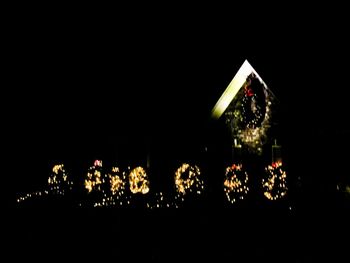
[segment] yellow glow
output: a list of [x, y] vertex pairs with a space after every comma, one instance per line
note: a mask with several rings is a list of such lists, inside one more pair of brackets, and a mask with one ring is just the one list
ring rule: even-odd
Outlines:
[[212, 117], [216, 119], [220, 118], [221, 114], [222, 115], [229, 105], [234, 98], [245, 82], [248, 76], [252, 73], [254, 73], [260, 80], [263, 83], [262, 79], [259, 76], [246, 59], [222, 95], [214, 107], [212, 111]]
[[[235, 164], [230, 167], [227, 167], [225, 175], [226, 178], [224, 182], [224, 190], [227, 198], [229, 202], [233, 203], [237, 201], [237, 199], [244, 199], [244, 196], [248, 193], [249, 189], [247, 185], [248, 181], [248, 176], [247, 172], [243, 171], [242, 166], [242, 164], [235, 165]], [[239, 178], [239, 177], [243, 177], [244, 178]]]
[[145, 170], [141, 167], [136, 167], [130, 172], [129, 177], [130, 191], [135, 194], [135, 193], [139, 193], [146, 194], [149, 192], [149, 181], [147, 177], [148, 177]]
[[[179, 167], [175, 173], [175, 183], [176, 189], [178, 193], [184, 195], [187, 191], [191, 192], [196, 190], [197, 189], [202, 189], [204, 188], [203, 183], [199, 176], [200, 176], [200, 171], [198, 167], [196, 166], [191, 166], [188, 164], [184, 163]], [[201, 193], [199, 190], [197, 193]]]
[[118, 177], [120, 176], [115, 176], [110, 179], [111, 189], [111, 190], [114, 195], [118, 190], [119, 192], [119, 190], [123, 184], [123, 181]]
[[[270, 200], [276, 200], [286, 195], [288, 188], [287, 190], [286, 181], [286, 173], [282, 168], [282, 164], [281, 162], [277, 162], [272, 165], [269, 165], [266, 169], [268, 176], [267, 178], [262, 180], [262, 184], [264, 191], [264, 196]], [[278, 184], [276, 182], [277, 180]]]
[[345, 192], [349, 193], [350, 195], [350, 186], [346, 186], [345, 188]]
[[94, 164], [94, 166], [90, 167], [88, 172], [87, 174], [87, 178], [84, 183], [85, 187], [88, 191], [89, 193], [94, 190], [100, 191], [103, 178], [102, 180], [102, 175], [100, 170], [102, 167], [102, 161], [98, 160], [96, 160]]

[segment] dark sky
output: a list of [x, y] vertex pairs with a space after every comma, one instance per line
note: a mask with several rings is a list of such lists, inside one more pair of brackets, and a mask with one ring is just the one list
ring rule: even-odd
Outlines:
[[174, 149], [192, 144], [194, 148], [204, 143], [207, 135], [210, 111], [245, 59], [249, 61], [281, 102], [282, 122], [285, 137], [301, 146], [320, 133], [329, 134], [333, 139], [337, 133], [347, 129], [347, 63], [349, 55], [341, 17], [330, 23], [323, 20], [309, 20], [304, 13], [302, 22], [286, 19], [279, 26], [276, 19], [261, 26], [258, 22], [243, 26], [235, 21], [214, 23], [211, 19], [205, 21], [178, 17], [169, 18], [164, 14], [155, 19], [143, 20], [133, 23], [126, 19], [118, 21], [115, 28], [86, 24], [82, 21], [46, 23], [47, 19], [35, 19], [18, 22], [9, 33], [7, 54], [9, 59], [5, 73], [10, 77], [7, 85], [9, 93], [2, 99], [11, 102], [4, 116], [10, 143], [9, 152], [11, 160], [26, 167], [31, 164], [45, 172], [51, 160], [85, 160], [91, 158], [117, 158], [125, 153], [117, 149], [134, 149], [141, 155], [150, 148], [168, 154]]

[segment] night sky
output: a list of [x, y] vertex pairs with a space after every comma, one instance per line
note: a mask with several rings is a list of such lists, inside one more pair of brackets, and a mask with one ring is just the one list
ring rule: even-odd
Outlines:
[[[47, 169], [47, 162], [54, 160], [71, 160], [76, 161], [80, 158], [120, 158], [125, 154], [117, 149], [134, 147], [136, 152], [147, 152], [149, 148], [166, 148], [166, 155], [184, 146], [193, 147], [206, 143], [208, 131], [217, 124], [209, 122], [211, 110], [245, 59], [249, 61], [280, 101], [280, 125], [283, 137], [295, 148], [307, 147], [319, 133], [325, 134], [328, 145], [338, 134], [347, 130], [346, 64], [340, 64], [348, 58], [345, 39], [334, 30], [306, 25], [302, 32], [288, 28], [279, 33], [276, 28], [267, 28], [236, 31], [236, 26], [222, 28], [218, 25], [201, 24], [197, 22], [178, 26], [169, 24], [166, 30], [156, 23], [142, 23], [127, 27], [121, 26], [113, 33], [105, 29], [50, 26], [39, 23], [21, 24], [11, 41], [9, 68], [11, 80], [8, 84], [10, 88], [11, 115], [6, 113], [9, 124], [14, 153], [11, 159], [20, 160], [26, 164], [36, 162], [36, 169]], [[336, 43], [327, 45], [323, 39], [338, 36]]]
[[[252, 22], [241, 27], [238, 22], [212, 19], [202, 20], [190, 19], [190, 14], [169, 17], [167, 13], [133, 23], [132, 17], [118, 20], [115, 27], [87, 24], [82, 21], [45, 23], [49, 18], [15, 21], [8, 38], [6, 51], [7, 55], [5, 74], [9, 80], [3, 88], [8, 90], [2, 100], [10, 103], [3, 111], [5, 134], [6, 153], [9, 158], [9, 188], [11, 197], [24, 192], [35, 190], [46, 183], [47, 177], [54, 163], [63, 162], [78, 179], [97, 158], [110, 163], [114, 161], [146, 164], [147, 154], [151, 155], [151, 162], [156, 172], [152, 179], [160, 189], [170, 182], [163, 178], [170, 169], [166, 166], [176, 160], [187, 160], [202, 161], [205, 147], [227, 151], [229, 139], [222, 120], [214, 121], [210, 119], [211, 110], [246, 58], [279, 100], [279, 138], [294, 186], [301, 175], [303, 182], [302, 194], [293, 197], [292, 203], [305, 198], [307, 205], [322, 207], [318, 199], [332, 207], [334, 199], [325, 201], [339, 180], [349, 182], [346, 166], [349, 130], [348, 117], [348, 78], [349, 44], [344, 29], [344, 16], [338, 16], [330, 22], [322, 19], [310, 19], [305, 11], [301, 16], [291, 15], [284, 19], [282, 14], [263, 25]], [[202, 224], [208, 226], [207, 217], [199, 215]], [[219, 236], [214, 228], [209, 228], [215, 236]], [[336, 167], [330, 167], [331, 163], [339, 163]], [[221, 153], [212, 159], [227, 155]], [[215, 219], [217, 224], [224, 215]], [[174, 228], [169, 233], [176, 235]], [[209, 16], [201, 14], [201, 19]]]

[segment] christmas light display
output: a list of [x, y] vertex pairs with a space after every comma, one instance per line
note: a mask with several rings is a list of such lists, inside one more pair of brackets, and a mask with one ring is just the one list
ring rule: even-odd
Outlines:
[[168, 196], [162, 192], [158, 192], [151, 196], [151, 201], [147, 202], [146, 206], [150, 209], [175, 208], [179, 208], [181, 203], [185, 200], [184, 199], [183, 197], [178, 198], [180, 197], [178, 195], [172, 196]]
[[160, 193], [155, 193], [155, 195], [153, 197], [153, 202], [147, 202], [146, 206], [148, 207], [146, 208], [152, 209], [161, 208], [170, 207], [170, 204], [165, 201], [165, 197], [162, 192], [158, 192]]
[[124, 172], [122, 173], [121, 173], [119, 168], [117, 167], [112, 167], [112, 172], [108, 174], [110, 184], [110, 188], [112, 195], [121, 195], [124, 193], [125, 189], [125, 181], [126, 177]]
[[[110, 172], [105, 176], [102, 172], [102, 161], [97, 160], [89, 169], [84, 185], [89, 193], [94, 192], [100, 193], [97, 195], [89, 195], [92, 197], [85, 203], [79, 203], [81, 207], [82, 204], [93, 205], [94, 207], [127, 206], [132, 205], [134, 198], [132, 194], [140, 193], [147, 194], [150, 190], [148, 177], [144, 168], [137, 167], [130, 171], [130, 167], [128, 167], [129, 175], [130, 192], [126, 191], [127, 177], [127, 172], [121, 172], [118, 166], [112, 167]], [[191, 193], [196, 195], [202, 193], [204, 189], [204, 184], [199, 167], [184, 163], [175, 171], [175, 184], [176, 194], [166, 198], [163, 192], [153, 193], [144, 205], [151, 209], [162, 208], [178, 208], [185, 200], [186, 194]], [[248, 183], [248, 173], [243, 169], [242, 164], [235, 164], [226, 168], [225, 179], [223, 185], [225, 194], [229, 202], [232, 203], [244, 199], [249, 190]], [[265, 168], [267, 177], [262, 179], [262, 187], [264, 191], [264, 196], [270, 200], [276, 200], [285, 196], [287, 192], [286, 177], [286, 173], [282, 166], [282, 162], [278, 161], [273, 163]], [[72, 190], [72, 184], [69, 180], [63, 164], [53, 166], [52, 173], [48, 179], [48, 188], [42, 191], [37, 191], [18, 197], [16, 201], [19, 203], [35, 197], [41, 197], [51, 195], [64, 195], [67, 189]]]
[[149, 181], [145, 170], [141, 167], [136, 167], [130, 172], [129, 177], [130, 191], [134, 194], [138, 193], [147, 194], [149, 191], [150, 190], [149, 185]]
[[103, 175], [102, 174], [102, 162], [101, 160], [97, 160], [93, 163], [95, 164], [88, 169], [87, 178], [84, 183], [85, 187], [88, 191], [89, 193], [93, 191], [101, 191], [101, 186], [105, 181], [105, 179]]
[[264, 192], [264, 196], [270, 200], [276, 200], [286, 195], [288, 188], [287, 190], [286, 179], [286, 173], [283, 169], [282, 164], [282, 162], [275, 162], [271, 164], [273, 165], [268, 165], [265, 169], [267, 173], [267, 178], [262, 180], [262, 185]]
[[52, 174], [48, 177], [48, 183], [49, 189], [52, 193], [64, 195], [66, 190], [72, 190], [72, 188], [73, 182], [68, 180], [68, 177], [63, 164], [58, 164], [60, 165], [55, 165], [52, 170]]
[[247, 78], [242, 88], [237, 94], [236, 98], [231, 103], [225, 112], [226, 122], [229, 126], [233, 137], [238, 139], [243, 145], [247, 146], [250, 151], [261, 154], [262, 150], [262, 146], [267, 142], [267, 132], [271, 125], [272, 109], [271, 111], [272, 102], [274, 97], [263, 81], [252, 72]]
[[30, 193], [28, 193], [24, 195], [17, 198], [17, 202], [19, 203], [25, 201], [34, 197], [40, 197], [46, 195], [50, 194], [48, 193], [50, 192], [46, 190], [44, 191], [37, 191]]
[[101, 201], [95, 202], [94, 202], [93, 206], [96, 207], [118, 207], [127, 206], [131, 205], [131, 197], [127, 195], [117, 196], [107, 196], [107, 195], [100, 200]]
[[60, 165], [54, 165], [52, 169], [52, 173], [48, 178], [48, 183], [47, 187], [43, 188], [46, 190], [31, 192], [33, 193], [28, 193], [24, 195], [17, 198], [17, 203], [22, 202], [30, 199], [36, 197], [42, 197], [50, 195], [65, 195], [68, 191], [72, 190], [73, 182], [69, 180], [63, 164], [58, 164]]
[[112, 167], [111, 171], [108, 175], [109, 189], [108, 194], [104, 192], [103, 198], [99, 201], [94, 203], [94, 207], [103, 207], [122, 206], [126, 206], [131, 204], [131, 197], [126, 194], [126, 173], [120, 171], [120, 168], [115, 166], [116, 167]]
[[194, 192], [198, 194], [201, 194], [204, 188], [204, 183], [202, 179], [200, 177], [200, 169], [196, 166], [190, 166], [189, 164], [185, 163], [179, 167], [175, 173], [175, 184], [177, 193], [181, 195], [184, 195], [189, 192]]
[[243, 170], [242, 165], [243, 164], [233, 164], [232, 166], [228, 167], [227, 167], [225, 175], [224, 188], [225, 193], [227, 198], [229, 202], [233, 203], [237, 201], [237, 200], [244, 199], [245, 195], [248, 193], [249, 189], [247, 185], [248, 180], [248, 176], [247, 172]]

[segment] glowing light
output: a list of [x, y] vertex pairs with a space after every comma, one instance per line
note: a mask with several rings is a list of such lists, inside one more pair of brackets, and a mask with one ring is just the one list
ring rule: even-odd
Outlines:
[[33, 199], [32, 198], [40, 196], [49, 194], [49, 192], [45, 190], [46, 191], [37, 191], [25, 194], [26, 195], [21, 196], [16, 200], [18, 204], [19, 203], [25, 201], [29, 199]]
[[276, 162], [271, 165], [270, 165], [266, 168], [265, 169], [267, 173], [268, 177], [267, 178], [262, 180], [262, 184], [264, 191], [264, 196], [270, 200], [276, 200], [286, 195], [288, 189], [286, 183], [286, 172], [283, 170], [281, 162]]
[[109, 189], [105, 194], [104, 189], [102, 189], [102, 193], [104, 193], [102, 199], [94, 203], [94, 207], [110, 207], [125, 206], [130, 205], [131, 201], [131, 196], [126, 194], [126, 174], [125, 172], [121, 172], [119, 167], [114, 166], [108, 174], [106, 182], [110, 183], [109, 184]]
[[179, 167], [175, 173], [175, 183], [176, 189], [179, 194], [184, 195], [188, 192], [196, 192], [200, 194], [202, 189], [204, 189], [204, 183], [202, 179], [200, 177], [200, 169], [196, 166], [190, 166], [189, 164], [185, 163]]
[[[97, 191], [102, 194], [96, 195], [91, 195], [87, 205], [97, 207], [118, 206], [131, 205], [133, 200], [136, 196], [130, 195], [138, 193], [147, 194], [150, 190], [148, 177], [144, 168], [138, 167], [130, 171], [128, 176], [130, 187], [130, 193], [126, 191], [127, 173], [122, 171], [116, 166], [112, 167], [109, 173], [105, 174], [102, 171], [102, 161], [97, 160], [89, 169], [84, 184], [89, 193], [93, 191]], [[148, 198], [147, 207], [152, 208], [179, 207], [179, 204], [185, 200], [184, 196], [188, 193], [192, 193], [196, 195], [202, 194], [204, 190], [204, 185], [199, 167], [184, 163], [175, 172], [175, 181], [176, 195], [168, 198], [161, 192], [155, 194], [153, 200]], [[244, 199], [249, 190], [247, 185], [248, 181], [248, 173], [242, 168], [242, 164], [234, 164], [226, 169], [224, 184], [224, 191], [229, 202], [233, 203], [240, 199]], [[266, 167], [267, 177], [262, 180], [262, 185], [264, 192], [264, 196], [270, 200], [275, 200], [283, 197], [287, 194], [286, 173], [283, 169], [282, 164], [279, 160]], [[37, 191], [20, 196], [15, 200], [19, 203], [34, 197], [42, 198], [47, 195], [53, 194], [64, 195], [67, 189], [72, 189], [73, 183], [69, 181], [63, 164], [54, 165], [48, 180], [48, 189], [41, 191]], [[349, 193], [350, 187], [346, 186], [345, 191]], [[77, 205], [82, 206], [81, 202]]]
[[271, 107], [274, 97], [271, 91], [267, 87], [265, 83], [254, 73], [250, 74], [243, 85], [244, 88], [237, 95], [235, 100], [233, 100], [225, 112], [226, 121], [231, 131], [232, 136], [237, 139], [245, 145], [248, 146], [248, 150], [261, 154], [263, 145], [267, 140], [267, 132], [271, 126], [272, 112]]
[[148, 202], [146, 206], [150, 209], [157, 209], [164, 208], [175, 207], [175, 204], [172, 202], [168, 202], [167, 199], [162, 192], [158, 192], [160, 193], [155, 193], [155, 195], [153, 197], [153, 202]]
[[52, 170], [52, 174], [48, 177], [48, 181], [49, 189], [52, 193], [57, 194], [64, 194], [64, 192], [68, 190], [72, 190], [72, 188], [73, 182], [68, 180], [68, 176], [64, 168], [64, 164], [60, 164], [58, 165], [54, 165]]
[[27, 193], [19, 197], [15, 200], [19, 203], [36, 197], [42, 197], [50, 195], [65, 195], [68, 190], [72, 190], [72, 188], [73, 182], [68, 180], [68, 176], [64, 168], [64, 164], [60, 164], [58, 165], [54, 165], [52, 169], [52, 173], [48, 178], [48, 184], [46, 188], [43, 188], [46, 190], [31, 192], [32, 193]]
[[248, 146], [248, 150], [260, 154], [262, 153], [262, 146], [267, 140], [267, 132], [271, 125], [272, 109], [271, 111], [272, 102], [275, 97], [262, 79], [249, 63], [246, 59], [222, 95], [212, 110], [212, 117], [216, 119], [220, 118], [223, 113], [225, 113], [226, 121], [230, 128], [233, 137], [240, 140], [244, 144]]
[[247, 172], [242, 169], [242, 164], [235, 165], [234, 163], [231, 167], [227, 167], [226, 169], [224, 185], [224, 190], [227, 198], [229, 202], [233, 203], [237, 201], [237, 200], [244, 199], [245, 195], [248, 193], [249, 189], [247, 185], [248, 180], [248, 176]]
[[212, 111], [212, 117], [216, 119], [220, 118], [220, 117], [227, 108], [245, 82], [247, 77], [252, 73], [254, 73], [262, 82], [262, 80], [246, 59], [222, 95], [214, 107]]
[[129, 177], [130, 191], [134, 194], [138, 193], [147, 194], [149, 191], [149, 182], [148, 177], [145, 170], [141, 167], [136, 167], [130, 172]]
[[101, 191], [101, 185], [104, 180], [103, 180], [101, 171], [102, 169], [102, 161], [98, 160], [97, 159], [94, 163], [94, 166], [92, 166], [88, 169], [87, 178], [84, 183], [85, 187], [88, 191], [89, 193], [93, 191], [93, 190], [97, 191]]
[[95, 160], [94, 165], [95, 167], [100, 166], [98, 167], [102, 167], [102, 161], [100, 160]]
[[350, 186], [347, 185], [345, 188], [345, 193], [349, 194], [350, 196]]
[[125, 173], [120, 174], [119, 168], [117, 167], [113, 167], [112, 170], [112, 174], [108, 174], [108, 176], [110, 180], [110, 189], [113, 195], [117, 194], [118, 193], [122, 193], [125, 189]]

